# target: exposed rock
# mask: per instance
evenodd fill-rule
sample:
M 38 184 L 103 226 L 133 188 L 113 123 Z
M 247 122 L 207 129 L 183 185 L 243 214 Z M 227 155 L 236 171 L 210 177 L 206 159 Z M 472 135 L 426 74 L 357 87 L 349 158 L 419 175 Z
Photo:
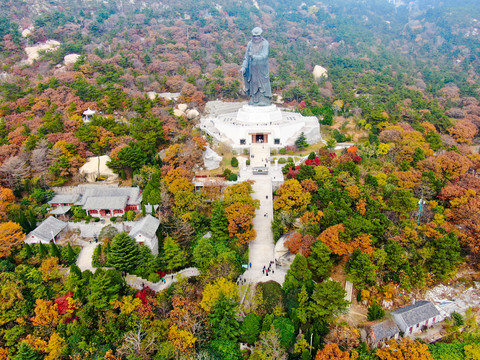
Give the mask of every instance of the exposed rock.
M 218 169 L 223 158 L 214 151 L 209 147 L 207 147 L 203 154 L 204 165 L 207 170 L 211 170 Z
M 91 183 L 95 182 L 98 178 L 102 178 L 106 181 L 112 181 L 117 179 L 118 175 L 113 172 L 106 164 L 107 162 L 111 160 L 108 155 L 98 156 L 88 158 L 87 162 L 79 169 L 79 173 L 85 176 L 86 180 Z
M 174 116 L 180 117 L 185 115 L 186 114 L 182 111 L 178 109 L 174 109 L 173 112 Z
M 31 28 L 27 28 L 23 30 L 21 34 L 24 38 L 32 34 L 32 30 L 34 29 Z
M 155 100 L 155 98 L 156 98 L 158 94 L 154 91 L 150 91 L 146 93 L 148 94 L 147 95 L 150 100 Z
M 312 73 L 316 82 L 322 79 L 323 78 L 327 78 L 328 76 L 328 74 L 327 69 L 319 65 L 315 65 L 314 69 Z
M 80 55 L 78 54 L 69 54 L 64 57 L 64 61 L 65 65 L 74 64 L 80 57 Z
M 181 111 L 184 112 L 187 110 L 188 106 L 185 104 L 178 104 L 177 108 Z
M 199 116 L 200 115 L 198 111 L 195 109 L 191 109 L 186 112 L 187 119 L 191 120 Z
M 25 63 L 30 65 L 33 64 L 34 60 L 38 59 L 40 55 L 39 53 L 41 50 L 48 51 L 54 50 L 58 48 L 60 46 L 60 42 L 59 42 L 55 40 L 48 40 L 44 43 L 43 43 L 28 47 L 25 48 L 25 52 L 26 52 L 28 57 L 25 61 Z
M 165 93 L 160 93 L 155 95 L 158 95 L 160 97 L 165 98 L 163 99 L 175 101 L 180 97 L 180 93 L 172 93 L 169 92 Z

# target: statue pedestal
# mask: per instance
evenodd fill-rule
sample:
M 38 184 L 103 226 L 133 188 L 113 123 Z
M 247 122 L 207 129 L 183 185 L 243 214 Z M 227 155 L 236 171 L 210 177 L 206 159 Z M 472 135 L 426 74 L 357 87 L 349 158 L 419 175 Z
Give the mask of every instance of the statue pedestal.
M 279 109 L 276 105 L 259 106 L 244 105 L 236 111 L 232 112 L 219 113 L 218 110 L 212 117 L 205 117 L 201 119 L 200 129 L 204 131 L 218 141 L 229 144 L 233 149 L 241 151 L 248 148 L 255 143 L 263 143 L 267 144 L 274 149 L 279 149 L 289 145 L 294 145 L 295 141 L 302 132 L 306 135 L 307 141 L 311 144 L 321 141 L 320 128 L 317 117 L 306 117 L 298 113 L 288 111 Z M 222 107 L 216 104 L 217 109 Z

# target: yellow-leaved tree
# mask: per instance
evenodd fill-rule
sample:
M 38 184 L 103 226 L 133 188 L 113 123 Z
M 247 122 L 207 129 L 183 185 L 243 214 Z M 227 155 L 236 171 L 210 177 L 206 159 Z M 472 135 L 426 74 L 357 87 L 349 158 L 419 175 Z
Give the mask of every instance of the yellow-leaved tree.
M 288 212 L 299 213 L 305 210 L 310 203 L 311 199 L 311 194 L 305 191 L 298 180 L 294 179 L 290 179 L 283 183 L 277 191 L 276 193 L 279 197 L 275 201 L 273 205 L 275 210 L 282 210 Z
M 377 350 L 376 354 L 380 360 L 433 360 L 433 358 L 428 350 L 428 346 L 417 341 L 412 340 L 408 337 L 404 337 L 401 341 L 397 341 L 393 339 L 388 342 L 388 346 Z
M 8 221 L 0 224 L 0 257 L 6 257 L 10 255 L 16 248 L 20 247 L 23 242 L 25 235 L 20 225 L 14 222 Z
M 200 305 L 205 311 L 209 312 L 215 304 L 223 293 L 224 298 L 231 299 L 238 302 L 239 296 L 237 286 L 231 281 L 221 277 L 216 280 L 213 284 L 207 284 L 204 289 L 203 293 L 203 297 Z

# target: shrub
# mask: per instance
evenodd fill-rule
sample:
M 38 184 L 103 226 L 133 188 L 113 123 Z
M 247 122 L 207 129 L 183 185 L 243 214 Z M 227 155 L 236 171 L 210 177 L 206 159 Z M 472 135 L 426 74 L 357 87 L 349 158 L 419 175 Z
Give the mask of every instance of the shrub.
M 454 320 L 455 326 L 463 326 L 464 324 L 464 320 L 461 314 L 457 313 L 458 312 L 454 312 L 451 314 L 451 318 Z
M 281 148 L 279 151 L 279 154 L 284 155 L 286 155 L 287 151 L 285 148 Z
M 237 158 L 236 157 L 232 157 L 231 161 L 230 163 L 232 167 L 238 167 L 238 165 L 239 163 Z
M 371 321 L 372 321 L 384 318 L 385 312 L 382 307 L 376 304 L 372 304 L 368 309 L 367 314 L 368 320 Z
M 236 174 L 233 173 L 229 175 L 228 180 L 229 181 L 237 181 L 238 177 Z
M 284 164 L 288 161 L 284 158 L 280 158 L 278 161 L 279 164 Z
M 246 165 L 249 166 L 251 162 L 250 163 L 250 159 L 247 159 L 246 161 Z
M 148 277 L 148 279 L 147 280 L 153 283 L 156 283 L 160 281 L 161 279 L 160 275 L 156 273 L 151 273 Z
M 115 222 L 117 218 L 118 217 L 113 216 L 111 218 L 110 216 L 110 221 L 113 222 Z

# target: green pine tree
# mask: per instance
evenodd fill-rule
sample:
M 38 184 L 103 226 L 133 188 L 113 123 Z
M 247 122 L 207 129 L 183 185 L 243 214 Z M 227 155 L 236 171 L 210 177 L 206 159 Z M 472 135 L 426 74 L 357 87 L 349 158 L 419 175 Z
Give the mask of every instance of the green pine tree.
M 297 139 L 296 138 L 295 144 L 298 150 L 303 150 L 309 146 L 309 145 L 306 139 L 304 132 L 302 132 Z
M 171 237 L 167 237 L 164 242 L 163 251 L 161 258 L 166 270 L 171 271 L 182 267 L 186 265 L 187 261 L 186 257 L 186 253 L 181 249 L 180 245 L 175 242 Z
M 16 360 L 38 360 L 42 359 L 42 357 L 40 353 L 28 345 L 24 342 L 22 342 L 18 348 L 17 354 L 11 359 Z
M 111 308 L 111 302 L 119 298 L 122 287 L 122 283 L 121 276 L 119 280 L 118 273 L 114 270 L 108 270 L 98 269 L 90 279 L 89 284 L 89 289 L 90 291 L 87 297 L 88 302 L 98 311 L 105 311 Z
M 330 249 L 318 239 L 311 248 L 311 253 L 308 259 L 308 263 L 314 277 L 322 280 L 328 278 L 329 275 L 333 266 L 333 261 L 330 257 L 331 253 Z
M 287 272 L 283 286 L 285 293 L 288 293 L 289 291 L 299 289 L 303 286 L 305 286 L 307 290 L 311 289 L 313 285 L 312 278 L 312 272 L 308 268 L 307 259 L 301 254 L 297 254 L 290 268 Z
M 67 249 L 67 261 L 69 265 L 73 265 L 75 262 L 77 257 L 75 252 L 69 243 L 68 242 Z
M 240 333 L 239 329 L 240 325 L 236 319 L 238 304 L 233 300 L 224 296 L 223 292 L 216 303 L 215 303 L 209 316 L 208 322 L 213 333 L 213 338 L 220 340 L 237 340 Z
M 51 248 L 50 255 L 53 257 L 57 257 L 60 261 L 61 259 L 61 253 L 58 247 L 55 243 L 53 243 L 51 244 Z
M 193 260 L 195 264 L 199 269 L 203 270 L 207 268 L 211 262 L 216 256 L 214 246 L 212 245 L 211 238 L 201 237 L 203 238 L 199 239 L 193 251 Z
M 210 227 L 212 235 L 213 244 L 219 253 L 226 249 L 229 239 L 230 239 L 228 231 L 228 221 L 224 207 L 222 202 L 217 202 L 212 212 L 212 215 Z
M 39 244 L 39 254 L 40 258 L 42 258 L 46 257 L 49 251 L 47 246 L 41 242 Z
M 139 256 L 139 249 L 137 244 L 126 232 L 122 232 L 117 234 L 114 238 L 107 256 L 109 266 L 111 266 L 120 271 L 125 272 L 131 272 L 135 269 L 138 264 Z
M 243 322 L 241 326 L 241 340 L 249 344 L 254 344 L 257 340 L 261 330 L 261 320 L 259 316 L 254 313 L 250 313 L 245 317 Z

